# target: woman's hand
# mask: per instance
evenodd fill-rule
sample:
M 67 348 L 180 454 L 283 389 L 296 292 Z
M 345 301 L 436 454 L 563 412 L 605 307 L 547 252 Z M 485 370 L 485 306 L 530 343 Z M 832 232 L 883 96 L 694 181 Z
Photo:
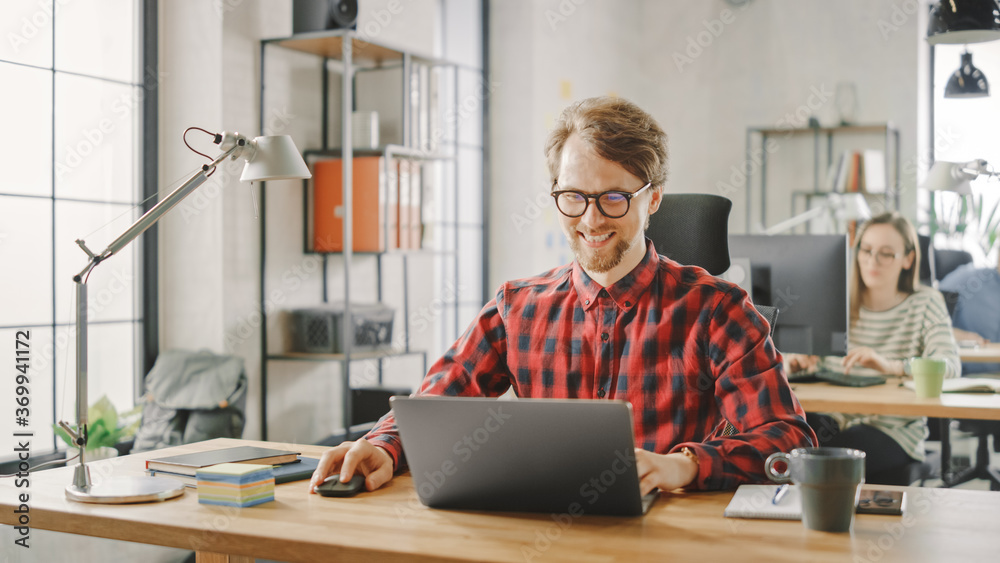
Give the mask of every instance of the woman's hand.
M 887 375 L 902 375 L 902 367 L 901 362 L 889 360 L 871 348 L 867 347 L 858 347 L 849 351 L 842 361 L 845 373 L 849 373 L 850 369 L 855 366 L 870 368 Z
M 783 361 L 786 373 L 791 373 L 816 369 L 820 361 L 820 357 L 815 355 L 793 354 L 783 354 Z

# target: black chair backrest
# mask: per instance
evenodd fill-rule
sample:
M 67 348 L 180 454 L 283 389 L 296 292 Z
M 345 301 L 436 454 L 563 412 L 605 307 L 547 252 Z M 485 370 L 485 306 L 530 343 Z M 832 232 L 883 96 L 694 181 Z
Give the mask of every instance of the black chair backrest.
M 733 203 L 725 197 L 708 194 L 664 194 L 659 210 L 651 216 L 646 234 L 652 241 L 658 253 L 684 265 L 700 266 L 713 275 L 720 275 L 730 268 L 728 242 L 728 219 Z M 769 322 L 772 334 L 777 321 L 778 309 L 773 307 L 755 305 L 756 310 Z
M 730 260 L 728 246 L 728 218 L 733 203 L 727 198 L 709 194 L 664 194 L 659 210 L 651 216 L 646 234 L 652 241 L 658 253 L 682 264 L 700 266 L 713 275 L 720 275 L 730 268 Z
M 931 243 L 931 237 L 924 235 L 918 235 L 921 258 L 919 276 L 919 282 L 924 285 L 929 286 L 933 286 L 935 281 L 939 279 L 935 275 L 934 249 Z
M 962 250 L 937 249 L 934 251 L 935 261 L 935 273 L 938 280 L 942 280 L 951 272 L 960 266 L 972 262 L 973 258 L 970 253 Z

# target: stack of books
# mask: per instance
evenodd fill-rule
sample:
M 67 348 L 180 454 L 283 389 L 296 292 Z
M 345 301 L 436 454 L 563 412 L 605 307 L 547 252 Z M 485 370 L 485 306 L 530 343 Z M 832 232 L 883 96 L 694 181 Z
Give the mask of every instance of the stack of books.
M 224 463 L 197 470 L 197 475 L 199 504 L 230 506 L 242 508 L 273 501 L 275 483 L 273 475 L 272 466 L 240 463 Z
M 273 475 L 277 484 L 309 478 L 318 465 L 318 459 L 299 456 L 297 452 L 250 446 L 241 446 L 188 454 L 146 460 L 146 471 L 148 475 L 172 478 L 180 481 L 189 487 L 197 487 L 197 471 L 217 464 L 232 463 L 265 465 L 274 466 Z

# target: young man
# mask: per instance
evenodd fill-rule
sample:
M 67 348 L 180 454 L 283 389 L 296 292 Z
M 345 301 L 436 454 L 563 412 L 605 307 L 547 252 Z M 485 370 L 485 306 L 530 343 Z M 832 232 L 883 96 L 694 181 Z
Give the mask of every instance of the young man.
M 768 335 L 768 327 L 739 287 L 714 278 L 700 268 L 684 267 L 658 255 L 644 235 L 649 216 L 658 209 L 667 173 L 666 135 L 652 117 L 632 103 L 618 98 L 591 98 L 566 108 L 548 139 L 546 155 L 561 226 L 577 261 L 535 277 L 504 283 L 469 328 L 428 373 L 417 394 L 497 397 L 511 388 L 521 398 L 627 399 L 635 412 L 636 463 L 643 495 L 652 490 L 732 488 L 743 482 L 764 480 L 763 462 L 769 454 L 815 444 L 816 439 L 784 377 L 781 359 Z M 342 444 L 325 453 L 312 479 L 312 487 L 338 471 L 344 481 L 360 470 L 370 491 L 388 482 L 404 461 L 394 418 L 389 412 L 363 440 Z M 719 436 L 726 420 L 737 428 L 735 436 Z

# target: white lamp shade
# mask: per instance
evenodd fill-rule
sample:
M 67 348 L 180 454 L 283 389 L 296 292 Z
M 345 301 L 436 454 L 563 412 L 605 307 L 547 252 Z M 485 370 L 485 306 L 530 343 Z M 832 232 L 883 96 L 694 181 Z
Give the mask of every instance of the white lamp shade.
M 931 191 L 950 191 L 965 195 L 972 194 L 970 181 L 977 176 L 963 171 L 965 164 L 942 161 L 936 161 L 929 170 L 928 175 L 921 187 Z
M 866 199 L 862 193 L 830 193 L 828 199 L 827 205 L 832 209 L 837 219 L 842 220 L 866 220 L 871 218 L 871 211 Z
M 289 179 L 306 179 L 312 177 L 308 168 L 290 136 L 286 135 L 278 136 L 264 136 L 255 138 L 252 142 L 255 146 L 255 151 L 246 164 L 240 179 L 244 182 Z

